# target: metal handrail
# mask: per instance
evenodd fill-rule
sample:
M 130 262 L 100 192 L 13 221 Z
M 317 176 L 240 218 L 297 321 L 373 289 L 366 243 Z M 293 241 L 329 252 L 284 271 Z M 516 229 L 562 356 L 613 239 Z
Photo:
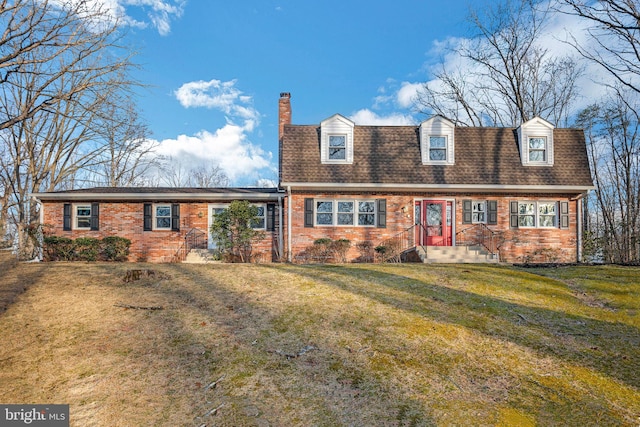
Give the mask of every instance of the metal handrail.
M 400 258 L 401 254 L 409 249 L 419 246 L 421 246 L 426 254 L 426 246 L 416 242 L 415 236 L 416 234 L 416 228 L 420 228 L 426 235 L 427 231 L 423 224 L 415 224 L 407 228 L 395 235 L 389 238 L 384 240 L 378 245 L 375 247 L 382 247 L 392 248 L 389 253 L 385 252 L 383 256 L 383 260 L 388 261 L 400 262 Z
M 175 262 L 181 262 L 185 260 L 189 252 L 193 249 L 207 249 L 207 233 L 197 228 L 193 228 L 185 234 L 183 242 L 178 250 L 174 256 Z
M 478 223 L 461 230 L 456 233 L 456 244 L 460 243 L 461 246 L 479 245 L 484 247 L 492 256 L 496 256 L 497 250 L 496 233 L 483 223 Z M 468 237 L 468 232 L 470 235 L 472 231 L 473 233 L 471 238 Z M 463 235 L 463 238 L 458 237 Z

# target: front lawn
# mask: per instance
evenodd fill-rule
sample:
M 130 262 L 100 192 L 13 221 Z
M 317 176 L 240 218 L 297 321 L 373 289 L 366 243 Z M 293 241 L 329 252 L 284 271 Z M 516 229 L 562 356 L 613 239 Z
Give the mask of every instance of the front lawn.
M 20 264 L 4 270 L 0 288 L 27 289 L 0 310 L 0 403 L 70 403 L 71 425 L 122 426 L 147 425 L 285 426 L 536 425 L 640 425 L 640 269 L 614 266 L 529 269 L 502 266 L 389 264 L 304 266 L 300 265 L 51 263 L 47 264 Z

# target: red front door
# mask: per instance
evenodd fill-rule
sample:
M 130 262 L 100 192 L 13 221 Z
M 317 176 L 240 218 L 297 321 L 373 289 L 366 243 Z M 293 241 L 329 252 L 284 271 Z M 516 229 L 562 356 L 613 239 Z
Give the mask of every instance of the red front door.
M 415 209 L 416 223 L 420 223 L 423 227 L 417 227 L 419 235 L 417 239 L 421 245 L 434 246 L 452 246 L 452 202 L 443 200 L 423 200 L 421 201 L 416 201 Z

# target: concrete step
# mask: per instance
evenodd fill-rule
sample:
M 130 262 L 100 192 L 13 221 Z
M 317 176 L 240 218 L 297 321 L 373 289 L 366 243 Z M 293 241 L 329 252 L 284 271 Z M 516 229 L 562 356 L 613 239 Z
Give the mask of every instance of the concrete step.
M 499 261 L 497 254 L 494 258 L 484 247 L 476 246 L 430 246 L 425 248 L 417 246 L 416 251 L 424 263 L 498 263 Z
M 216 259 L 216 251 L 207 249 L 192 249 L 187 255 L 183 263 L 190 263 L 195 264 L 220 262 L 219 259 Z

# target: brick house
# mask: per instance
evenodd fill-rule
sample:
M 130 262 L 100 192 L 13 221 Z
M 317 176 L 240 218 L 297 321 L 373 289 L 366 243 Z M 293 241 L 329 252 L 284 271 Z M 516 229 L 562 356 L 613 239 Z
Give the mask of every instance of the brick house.
M 416 126 L 359 126 L 337 113 L 316 125 L 291 125 L 290 93 L 280 95 L 280 186 L 284 191 L 285 252 L 292 261 L 318 238 L 346 238 L 352 242 L 348 258 L 353 260 L 361 256 L 357 248 L 358 242 L 369 241 L 374 245 L 390 245 L 402 251 L 416 252 L 423 260 L 533 262 L 575 262 L 581 259 L 582 197 L 593 188 L 583 130 L 559 129 L 537 117 L 516 128 L 481 128 L 457 127 L 444 117 L 433 117 Z
M 74 238 L 117 236 L 125 237 L 131 240 L 129 261 L 174 262 L 183 260 L 191 248 L 203 248 L 214 249 L 215 244 L 208 234 L 213 218 L 218 210 L 223 209 L 233 200 L 246 200 L 259 207 L 259 216 L 254 228 L 264 231 L 264 238 L 252 246 L 256 261 L 269 262 L 278 260 L 282 251 L 282 236 L 280 215 L 283 195 L 274 188 L 152 188 L 96 188 L 32 194 L 40 204 L 40 223 L 45 225 L 45 234 Z
M 383 247 L 410 259 L 428 261 L 503 262 L 575 262 L 581 259 L 582 197 L 593 188 L 583 131 L 578 129 L 560 129 L 537 117 L 515 128 L 480 128 L 458 127 L 444 117 L 435 116 L 416 126 L 360 126 L 338 113 L 314 125 L 292 125 L 290 94 L 282 93 L 279 100 L 279 188 L 262 189 L 252 188 L 100 188 L 33 194 L 41 206 L 40 219 L 50 234 L 75 238 L 83 236 L 101 237 L 115 235 L 132 239 L 130 261 L 172 262 L 182 260 L 193 236 L 203 236 L 210 249 L 213 241 L 207 236 L 213 215 L 233 200 L 248 200 L 261 208 L 259 227 L 265 231 L 265 239 L 255 246 L 261 261 L 305 261 L 308 250 L 319 238 L 348 239 L 351 244 L 346 260 L 363 260 L 363 248 Z

